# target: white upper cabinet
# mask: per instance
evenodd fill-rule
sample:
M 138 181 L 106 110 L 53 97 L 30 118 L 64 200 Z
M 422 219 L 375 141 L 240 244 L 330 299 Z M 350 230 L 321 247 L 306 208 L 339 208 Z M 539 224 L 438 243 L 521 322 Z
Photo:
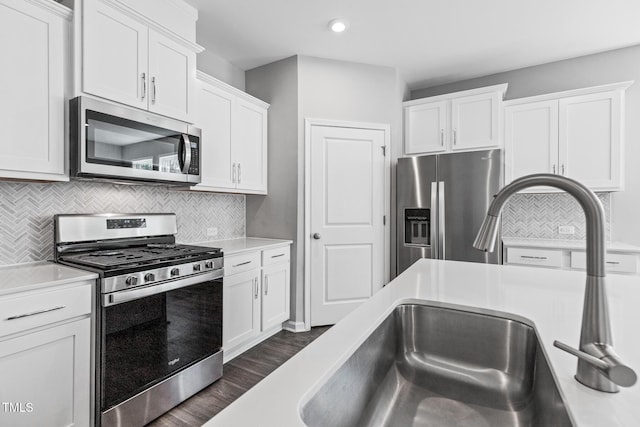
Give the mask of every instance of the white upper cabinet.
M 197 91 L 197 114 L 195 125 L 202 129 L 201 160 L 201 183 L 191 190 L 241 193 L 250 194 L 267 194 L 267 110 L 269 105 L 243 92 L 205 74 L 198 72 Z
M 632 82 L 616 84 L 514 100 L 505 102 L 505 185 L 521 176 L 536 173 L 553 173 L 578 180 L 594 190 L 603 191 L 618 191 L 624 188 L 623 148 L 624 144 L 624 91 Z M 539 187 L 529 192 L 552 191 L 558 190 Z
M 405 155 L 458 151 L 468 151 L 501 146 L 500 124 L 501 110 L 501 103 L 507 88 L 507 84 L 493 86 L 404 102 L 404 121 Z
M 65 76 L 69 71 L 67 66 L 69 23 L 72 14 L 69 9 L 49 0 L 0 0 L 0 52 L 3 62 L 0 72 L 0 114 L 2 118 L 3 137 L 0 143 L 0 177 L 19 179 L 42 180 L 69 180 L 65 165 L 66 154 L 64 129 L 65 91 Z
M 196 54 L 201 48 L 188 40 L 184 40 L 162 27 L 162 23 L 152 22 L 144 15 L 116 0 L 94 0 L 83 2 L 81 91 L 90 94 L 192 123 L 194 119 L 195 70 Z M 166 7 L 157 3 L 156 8 Z

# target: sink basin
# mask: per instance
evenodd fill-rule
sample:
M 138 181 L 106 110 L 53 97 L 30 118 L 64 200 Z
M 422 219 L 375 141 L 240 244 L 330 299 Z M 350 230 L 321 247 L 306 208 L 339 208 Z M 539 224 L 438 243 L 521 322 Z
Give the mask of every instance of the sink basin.
M 302 406 L 301 415 L 306 425 L 311 427 L 394 426 L 464 427 L 531 426 L 574 426 L 533 327 L 518 320 L 429 305 L 406 304 L 398 306 L 349 358 Z

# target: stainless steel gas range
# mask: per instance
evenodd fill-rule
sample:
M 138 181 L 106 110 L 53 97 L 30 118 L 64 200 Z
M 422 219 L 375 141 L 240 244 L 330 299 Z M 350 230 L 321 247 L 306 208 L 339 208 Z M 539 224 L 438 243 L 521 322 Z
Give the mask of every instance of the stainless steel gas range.
M 99 273 L 95 312 L 96 426 L 142 426 L 213 382 L 222 376 L 222 293 L 223 255 L 221 249 L 175 244 L 177 227 L 175 214 L 95 214 L 91 215 L 55 215 L 54 220 L 54 255 L 56 262 Z

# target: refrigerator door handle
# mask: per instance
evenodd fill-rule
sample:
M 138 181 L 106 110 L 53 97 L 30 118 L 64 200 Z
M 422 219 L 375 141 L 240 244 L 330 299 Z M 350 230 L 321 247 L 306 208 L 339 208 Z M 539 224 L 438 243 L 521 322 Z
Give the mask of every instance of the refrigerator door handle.
M 445 235 L 444 237 L 445 229 L 445 185 L 444 181 L 439 181 L 438 184 L 438 239 L 439 243 L 438 252 L 438 259 L 445 259 Z
M 431 254 L 431 258 L 435 259 L 439 258 L 438 250 L 439 244 L 438 245 L 437 224 L 437 208 L 436 210 L 437 202 L 437 193 L 438 187 L 436 182 L 431 182 L 431 207 L 430 211 L 431 213 L 429 221 L 430 223 L 430 236 Z

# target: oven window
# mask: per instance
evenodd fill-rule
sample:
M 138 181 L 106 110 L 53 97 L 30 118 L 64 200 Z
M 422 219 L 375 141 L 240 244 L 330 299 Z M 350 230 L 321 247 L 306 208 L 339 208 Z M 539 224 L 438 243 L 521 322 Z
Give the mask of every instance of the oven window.
M 140 169 L 179 173 L 178 157 L 180 153 L 180 147 L 181 133 L 90 110 L 86 110 L 86 125 L 87 162 L 108 165 Z
M 176 372 L 217 352 L 222 347 L 222 280 L 218 279 L 128 302 L 103 308 L 102 326 L 101 385 L 102 407 L 103 411 L 125 400 L 152 385 L 161 381 Z

